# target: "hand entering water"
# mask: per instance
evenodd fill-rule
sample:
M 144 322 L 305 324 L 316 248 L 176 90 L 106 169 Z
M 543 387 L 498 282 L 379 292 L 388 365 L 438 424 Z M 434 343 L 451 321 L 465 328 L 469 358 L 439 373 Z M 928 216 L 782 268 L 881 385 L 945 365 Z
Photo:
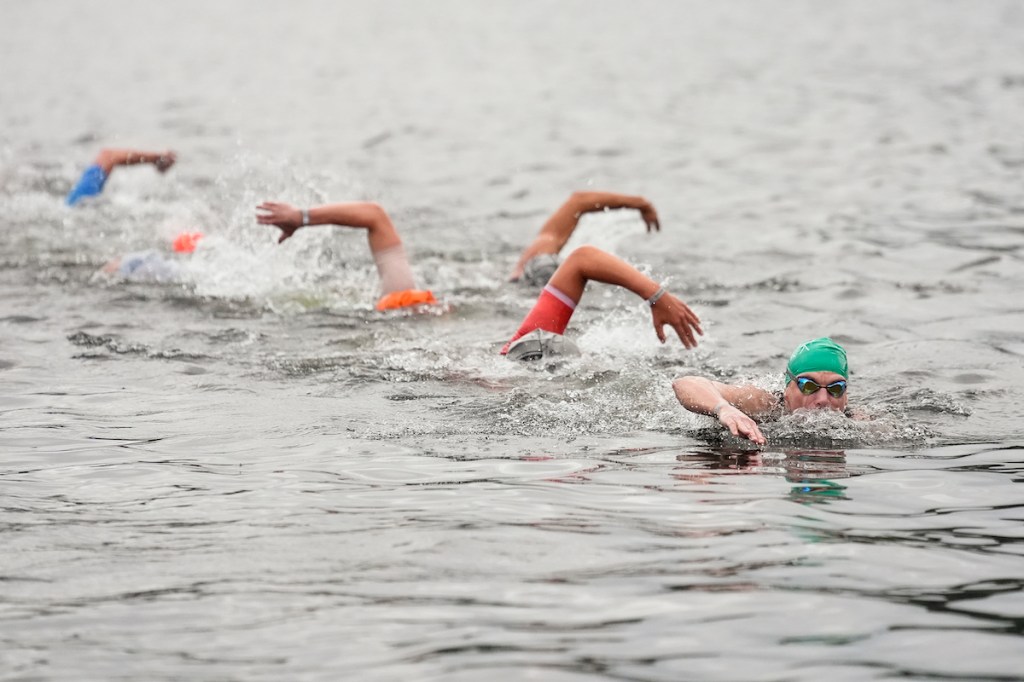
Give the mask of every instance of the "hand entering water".
M 759 445 L 765 445 L 766 439 L 760 430 L 756 422 L 737 408 L 731 405 L 727 405 L 720 409 L 718 418 L 720 423 L 727 428 L 735 436 L 741 436 Z

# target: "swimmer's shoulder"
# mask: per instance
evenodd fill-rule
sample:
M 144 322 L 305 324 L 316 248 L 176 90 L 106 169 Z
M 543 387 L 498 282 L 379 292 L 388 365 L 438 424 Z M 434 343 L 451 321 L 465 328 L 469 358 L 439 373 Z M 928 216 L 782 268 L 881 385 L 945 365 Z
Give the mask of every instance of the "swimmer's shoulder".
M 783 411 L 783 396 L 782 391 L 763 391 L 767 396 L 760 410 L 753 413 L 750 416 L 759 422 L 775 421 L 781 418 Z
M 758 420 L 776 418 L 780 412 L 782 401 L 781 393 L 772 392 L 751 384 L 736 385 L 713 382 L 723 398 L 751 417 Z

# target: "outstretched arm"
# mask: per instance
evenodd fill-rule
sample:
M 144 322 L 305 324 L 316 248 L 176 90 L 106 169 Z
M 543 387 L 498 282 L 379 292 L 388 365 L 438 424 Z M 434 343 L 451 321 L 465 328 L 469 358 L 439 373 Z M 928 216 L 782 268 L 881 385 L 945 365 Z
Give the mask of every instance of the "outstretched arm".
M 101 149 L 93 163 L 100 166 L 105 175 L 109 175 L 115 167 L 148 163 L 153 164 L 161 173 L 167 170 L 177 161 L 175 152 L 168 150 L 161 152 L 153 152 L 130 149 Z
M 549 284 L 578 303 L 582 296 L 587 282 L 591 280 L 612 284 L 625 288 L 643 298 L 649 300 L 662 289 L 658 284 L 621 259 L 592 246 L 585 246 L 574 250 L 549 280 Z M 665 292 L 651 305 L 652 319 L 657 336 L 663 344 L 667 339 L 663 328 L 667 325 L 673 328 L 686 348 L 696 347 L 697 341 L 694 333 L 703 335 L 698 316 L 683 302 L 671 294 Z
M 766 440 L 751 415 L 758 416 L 769 412 L 776 406 L 776 399 L 767 391 L 750 385 L 736 386 L 712 381 L 702 377 L 688 376 L 680 378 L 673 382 L 673 389 L 681 405 L 689 411 L 716 417 L 722 425 L 728 428 L 733 435 L 744 437 L 758 444 L 764 444 Z
M 353 202 L 322 205 L 305 210 L 284 203 L 264 202 L 258 208 L 257 221 L 261 224 L 271 225 L 281 229 L 279 243 L 293 236 L 296 231 L 304 226 L 323 225 L 335 225 L 343 227 L 366 229 L 368 243 L 380 277 L 381 290 L 384 295 L 415 289 L 415 280 L 398 233 L 385 210 L 374 202 Z M 383 305 L 383 299 L 377 306 Z
M 574 192 L 547 220 L 534 240 L 522 253 L 509 279 L 515 281 L 522 277 L 525 265 L 533 257 L 543 254 L 558 254 L 572 235 L 582 215 L 607 209 L 617 209 L 626 208 L 639 210 L 648 230 L 660 230 L 660 222 L 654 207 L 643 197 L 626 195 L 607 192 Z
M 396 229 L 385 210 L 374 202 L 350 202 L 322 205 L 308 209 L 305 213 L 309 221 L 304 223 L 304 211 L 287 203 L 265 202 L 258 206 L 257 223 L 278 227 L 282 231 L 278 241 L 280 243 L 293 236 L 297 230 L 305 226 L 326 225 L 366 229 L 369 248 L 374 255 L 403 244 Z

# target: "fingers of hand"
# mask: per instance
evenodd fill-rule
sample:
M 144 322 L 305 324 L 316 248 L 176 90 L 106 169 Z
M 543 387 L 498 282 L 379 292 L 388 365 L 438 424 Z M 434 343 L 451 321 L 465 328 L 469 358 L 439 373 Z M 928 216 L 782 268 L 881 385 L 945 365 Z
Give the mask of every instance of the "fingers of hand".
M 653 207 L 648 204 L 641 209 L 642 216 L 645 222 L 647 232 L 656 231 L 660 231 L 660 222 L 657 214 Z
M 693 330 L 700 328 L 695 322 L 696 316 L 683 304 L 680 303 L 682 310 L 676 309 L 674 311 L 672 325 L 683 344 L 688 349 L 696 347 L 697 343 Z
M 284 229 L 282 224 L 284 220 L 281 208 L 282 205 L 274 202 L 265 202 L 257 206 L 257 211 L 264 211 L 264 213 L 257 213 L 256 218 L 258 223 L 262 224 L 273 225 Z
M 741 428 L 742 434 L 750 440 L 756 443 L 763 444 L 765 440 L 756 424 L 750 419 L 746 417 L 741 424 Z
M 753 442 L 760 444 L 765 444 L 765 439 L 754 421 L 741 413 L 737 415 L 730 414 L 727 419 L 723 421 L 733 435 L 742 436 Z
M 681 301 L 679 303 L 683 310 L 685 315 L 690 319 L 697 323 L 701 322 L 698 317 L 689 306 Z
M 172 151 L 168 150 L 157 157 L 155 163 L 158 169 L 162 171 L 166 170 L 174 164 L 176 160 L 176 154 Z
M 691 329 L 692 323 L 677 307 L 672 306 L 668 296 L 664 296 L 658 303 L 653 310 L 654 325 L 662 344 L 667 340 L 663 328 L 666 324 L 671 326 L 685 347 L 689 350 L 697 345 L 696 339 Z M 667 304 L 662 308 L 662 301 Z
M 701 327 L 699 318 L 685 303 L 679 302 L 683 310 L 683 316 L 685 320 L 685 323 L 692 327 L 698 334 L 703 335 L 703 331 Z
M 686 348 L 689 349 L 696 347 L 697 343 L 692 333 L 685 323 L 677 322 L 673 326 L 678 336 Z

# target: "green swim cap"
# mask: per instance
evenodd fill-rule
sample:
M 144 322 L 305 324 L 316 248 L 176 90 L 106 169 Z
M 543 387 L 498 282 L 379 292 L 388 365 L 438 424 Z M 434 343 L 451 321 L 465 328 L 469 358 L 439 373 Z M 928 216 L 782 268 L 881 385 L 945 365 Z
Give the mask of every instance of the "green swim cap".
M 794 378 L 804 373 L 826 371 L 833 372 L 848 380 L 849 376 L 846 352 L 844 348 L 826 336 L 805 342 L 797 347 L 790 357 L 787 368 L 790 375 Z

